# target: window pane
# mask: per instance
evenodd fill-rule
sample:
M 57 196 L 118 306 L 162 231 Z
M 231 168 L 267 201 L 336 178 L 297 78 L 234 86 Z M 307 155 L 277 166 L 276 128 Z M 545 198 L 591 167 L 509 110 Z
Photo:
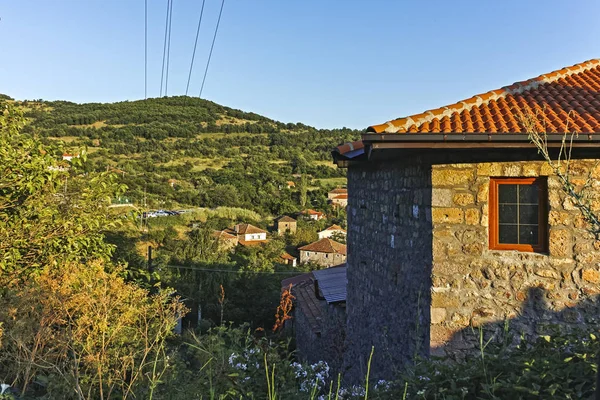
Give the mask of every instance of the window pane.
M 520 205 L 519 210 L 519 224 L 529 224 L 538 225 L 538 205 Z
M 519 244 L 525 244 L 538 245 L 538 226 L 534 225 L 521 225 L 519 228 Z
M 517 203 L 517 184 L 498 184 L 499 200 L 499 204 L 508 203 Z
M 516 224 L 517 222 L 517 205 L 502 205 L 502 203 L 499 207 L 499 221 L 502 225 L 503 223 Z
M 518 229 L 517 225 L 499 225 L 499 243 L 510 244 L 518 244 Z
M 519 203 L 538 204 L 538 185 L 519 185 Z

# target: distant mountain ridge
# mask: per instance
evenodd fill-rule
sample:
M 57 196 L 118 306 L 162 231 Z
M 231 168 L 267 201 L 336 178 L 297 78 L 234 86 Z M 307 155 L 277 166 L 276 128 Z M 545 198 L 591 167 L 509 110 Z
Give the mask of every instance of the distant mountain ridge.
M 169 202 L 182 205 L 245 207 L 264 214 L 297 209 L 285 182 L 297 179 L 297 174 L 306 174 L 317 180 L 308 183 L 314 188 L 344 184 L 345 171 L 332 167 L 330 150 L 343 142 L 355 140 L 360 136 L 360 131 L 346 128 L 336 129 L 319 129 L 300 123 L 284 123 L 250 112 L 233 109 L 207 100 L 182 96 L 112 103 L 76 103 L 65 101 L 46 101 L 40 100 L 14 101 L 22 109 L 28 121 L 24 131 L 40 136 L 47 143 L 58 144 L 63 151 L 74 152 L 84 148 L 88 149 L 88 168 L 95 170 L 120 170 L 121 178 L 130 189 L 127 196 L 138 202 L 146 194 L 151 202 Z M 0 95 L 0 101 L 12 101 L 7 95 Z M 281 201 L 288 203 L 284 208 Z

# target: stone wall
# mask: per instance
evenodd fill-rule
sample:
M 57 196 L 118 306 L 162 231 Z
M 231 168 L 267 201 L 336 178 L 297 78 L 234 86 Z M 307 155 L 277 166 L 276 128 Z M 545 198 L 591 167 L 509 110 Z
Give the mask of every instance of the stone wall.
M 392 378 L 396 371 L 418 354 L 428 355 L 429 327 L 430 281 L 432 260 L 431 203 L 431 166 L 416 157 L 405 157 L 403 162 L 391 161 L 380 165 L 364 164 L 352 166 L 348 171 L 348 188 L 349 192 L 347 241 L 348 249 L 347 340 L 344 358 L 345 378 L 352 383 L 364 378 L 371 347 L 375 347 L 371 375 L 375 379 Z
M 590 299 L 580 303 L 587 296 L 600 293 L 600 244 L 590 233 L 581 213 L 562 190 L 558 177 L 554 175 L 548 164 L 542 161 L 523 162 L 451 164 L 433 165 L 432 172 L 433 263 L 431 305 L 431 345 L 439 353 L 454 353 L 475 347 L 478 337 L 468 327 L 484 327 L 488 336 L 502 328 L 503 320 L 508 319 L 515 332 L 537 334 L 548 324 L 580 324 L 597 316 L 599 310 L 588 312 L 595 307 L 595 302 Z M 547 254 L 488 250 L 488 192 L 490 177 L 535 177 L 547 175 L 549 212 L 549 250 Z M 574 183 L 582 185 L 591 169 L 595 177 L 600 177 L 600 168 L 594 168 L 595 161 L 573 161 L 572 169 Z
M 277 222 L 277 230 L 279 235 L 283 235 L 287 233 L 288 232 L 291 234 L 295 234 L 297 230 L 297 222 L 293 221 L 295 222 L 289 221 L 291 222 Z
M 312 251 L 300 250 L 300 263 L 314 263 L 326 267 L 330 267 L 342 264 L 346 261 L 346 255 L 333 253 L 325 253 Z
M 296 341 L 296 351 L 300 360 L 310 363 L 315 363 L 319 361 L 324 361 L 328 363 L 333 377 L 341 368 L 344 346 L 346 326 L 345 304 L 327 304 L 326 300 L 318 301 L 322 317 L 320 322 L 321 326 L 321 330 L 318 334 L 312 329 L 310 324 L 300 307 L 296 307 L 294 313 L 294 326 Z
M 344 359 L 345 378 L 353 383 L 364 377 L 371 346 L 375 347 L 371 375 L 374 379 L 391 378 L 418 354 L 471 351 L 478 337 L 477 327 L 482 327 L 487 337 L 503 327 L 506 319 L 517 333 L 538 333 L 549 324 L 574 325 L 594 321 L 600 312 L 596 295 L 600 293 L 600 243 L 591 235 L 581 214 L 562 191 L 558 179 L 544 161 L 518 161 L 540 159 L 534 151 L 515 151 L 481 152 L 464 151 L 399 155 L 391 151 L 385 160 L 353 164 L 348 168 L 348 256 L 347 335 Z M 549 203 L 549 254 L 488 250 L 488 193 L 490 177 L 511 177 L 547 176 Z M 573 161 L 574 183 L 583 184 L 587 171 L 592 170 L 595 177 L 600 177 L 600 168 L 595 167 L 595 161 Z M 600 210 L 600 201 L 594 201 L 594 206 Z M 600 184 L 594 180 L 594 187 L 599 188 Z

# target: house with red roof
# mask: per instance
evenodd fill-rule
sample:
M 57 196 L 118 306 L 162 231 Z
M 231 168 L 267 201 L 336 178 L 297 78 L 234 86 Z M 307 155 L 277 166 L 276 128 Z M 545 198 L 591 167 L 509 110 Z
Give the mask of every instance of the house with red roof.
M 253 245 L 263 243 L 267 241 L 267 231 L 250 224 L 242 223 L 234 226 L 231 233 L 237 236 L 239 244 L 246 245 Z
M 346 235 L 346 230 L 339 226 L 334 224 L 319 232 L 318 231 L 318 235 L 319 239 L 328 238 L 332 237 L 334 235 L 341 235 L 345 237 Z
M 599 302 L 594 300 L 600 292 L 600 251 L 585 217 L 564 190 L 559 176 L 539 152 L 531 137 L 542 137 L 553 160 L 557 158 L 566 133 L 570 154 L 569 175 L 576 191 L 600 176 L 600 60 L 591 60 L 431 110 L 370 126 L 360 141 L 344 144 L 332 151 L 337 166 L 348 169 L 347 333 L 344 359 L 348 379 L 359 380 L 366 367 L 372 345 L 376 348 L 371 365 L 371 376 L 375 379 L 393 378 L 394 371 L 410 362 L 416 354 L 464 354 L 478 349 L 479 332 L 471 327 L 482 327 L 485 342 L 507 322 L 513 333 L 531 338 L 544 333 L 549 324 L 598 329 Z M 591 185 L 592 196 L 600 195 L 597 185 Z
M 307 210 L 303 210 L 300 214 L 306 218 L 306 219 L 313 220 L 317 221 L 325 218 L 325 214 L 322 212 L 311 209 L 305 209 Z
M 300 263 L 314 263 L 324 267 L 329 267 L 341 264 L 346 261 L 346 245 L 337 242 L 328 238 L 324 238 L 299 248 L 300 254 Z

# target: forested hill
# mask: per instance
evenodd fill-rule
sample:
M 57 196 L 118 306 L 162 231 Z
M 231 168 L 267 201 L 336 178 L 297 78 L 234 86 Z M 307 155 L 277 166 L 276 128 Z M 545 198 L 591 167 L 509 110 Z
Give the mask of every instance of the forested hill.
M 309 200 L 315 208 L 325 207 L 321 191 L 344 183 L 344 171 L 332 166 L 330 153 L 331 149 L 342 142 L 354 140 L 360 136 L 360 131 L 345 128 L 329 130 L 318 129 L 299 123 L 282 123 L 254 113 L 237 110 L 202 99 L 180 96 L 113 103 L 92 103 L 80 104 L 64 101 L 18 101 L 29 121 L 26 131 L 40 135 L 46 142 L 59 144 L 62 151 L 76 153 L 87 147 L 89 168 L 95 170 L 116 170 L 129 188 L 127 194 L 128 200 L 140 205 L 145 189 L 147 202 L 153 207 L 205 206 L 237 206 L 272 215 L 296 211 L 306 205 L 298 192 L 287 190 L 286 181 L 295 181 L 300 184 L 302 174 L 308 178 Z

